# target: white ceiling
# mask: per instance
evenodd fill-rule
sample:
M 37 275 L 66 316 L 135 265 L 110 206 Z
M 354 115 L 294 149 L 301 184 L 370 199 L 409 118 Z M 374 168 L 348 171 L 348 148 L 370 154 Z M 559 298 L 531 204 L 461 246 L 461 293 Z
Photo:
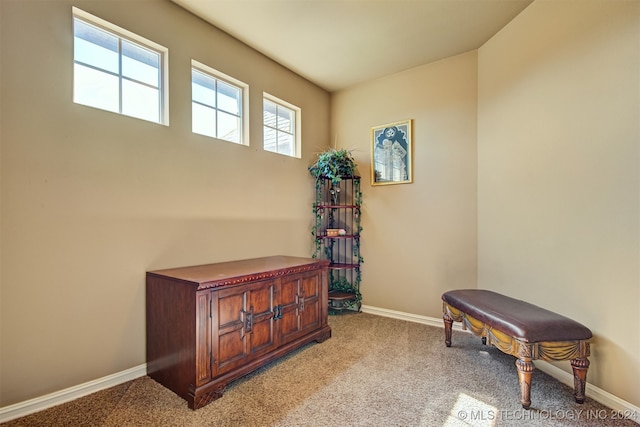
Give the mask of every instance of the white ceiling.
M 534 0 L 173 0 L 172 1 L 328 91 L 333 92 L 363 82 L 476 49 L 487 41 Z

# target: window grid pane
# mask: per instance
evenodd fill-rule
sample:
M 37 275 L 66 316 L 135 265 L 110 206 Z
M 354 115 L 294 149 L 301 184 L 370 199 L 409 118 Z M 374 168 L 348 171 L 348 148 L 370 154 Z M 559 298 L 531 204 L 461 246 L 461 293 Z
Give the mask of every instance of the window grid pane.
M 143 48 L 123 40 L 122 45 L 123 56 L 122 59 L 122 75 L 128 78 L 148 85 L 157 89 L 160 85 L 159 79 L 160 71 L 160 56 L 156 53 Z
M 295 111 L 270 100 L 264 98 L 263 103 L 264 139 L 263 144 L 265 150 L 287 155 L 291 156 L 295 156 L 295 119 L 296 115 Z
M 240 143 L 240 119 L 238 116 L 226 113 L 222 111 L 218 110 L 217 131 L 219 138 L 228 141 L 236 143 Z
M 243 89 L 232 84 L 216 78 L 192 67 L 192 132 L 236 143 L 242 143 L 242 103 Z M 202 113 L 205 105 L 210 112 L 206 114 Z
M 159 100 L 157 96 L 157 91 L 145 85 L 126 80 L 122 81 L 122 113 L 134 117 L 150 121 L 159 122 Z
M 98 27 L 74 15 L 74 102 L 158 123 L 162 123 L 162 53 L 133 42 L 120 35 Z
M 74 22 L 74 58 L 76 63 L 84 64 L 113 73 L 118 74 L 119 70 L 119 45 L 117 37 L 84 22 L 76 19 Z
M 294 146 L 294 140 L 293 135 L 284 132 L 278 131 L 278 152 L 282 154 L 287 154 L 285 155 L 293 156 Z
M 192 100 L 210 107 L 215 108 L 216 104 L 216 80 L 199 72 L 196 70 L 192 70 Z
M 216 110 L 202 105 L 192 101 L 192 132 L 211 137 L 216 137 Z
M 218 81 L 217 90 L 218 97 L 217 100 L 217 104 L 219 109 L 235 115 L 240 115 L 241 95 L 241 91 L 240 89 L 222 81 Z
M 74 102 L 80 104 L 102 109 L 113 112 L 119 112 L 119 81 L 118 76 L 81 65 L 75 63 L 74 70 Z
M 275 152 L 277 153 L 277 131 L 271 128 L 265 127 L 264 132 L 264 149 L 268 151 Z
M 271 128 L 276 128 L 277 121 L 276 120 L 276 104 L 265 99 L 264 104 L 263 115 L 264 125 Z
M 277 120 L 278 124 L 277 126 L 279 130 L 284 131 L 288 133 L 293 133 L 293 121 L 294 113 L 293 111 L 281 106 L 278 106 L 278 111 Z

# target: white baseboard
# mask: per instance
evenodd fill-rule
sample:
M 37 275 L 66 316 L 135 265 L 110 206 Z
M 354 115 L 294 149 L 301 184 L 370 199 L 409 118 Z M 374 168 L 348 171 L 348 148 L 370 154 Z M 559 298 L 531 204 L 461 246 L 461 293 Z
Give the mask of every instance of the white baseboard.
M 146 363 L 124 371 L 43 396 L 8 406 L 0 408 L 0 423 L 5 422 L 31 414 L 90 394 L 146 375 Z M 587 382 L 586 396 L 591 398 L 614 410 L 635 414 L 640 414 L 640 408 Z M 443 327 L 443 319 L 363 305 L 362 312 L 380 316 L 387 317 L 439 327 Z M 542 361 L 535 361 L 536 367 L 568 386 L 573 387 L 573 375 L 549 363 Z M 463 330 L 460 323 L 455 322 L 453 328 L 459 330 Z M 640 423 L 636 418 L 635 422 Z
M 619 411 L 623 414 L 633 414 L 637 417 L 631 419 L 640 425 L 640 408 L 588 382 L 584 395 L 614 410 Z M 387 317 L 419 323 L 443 328 L 444 324 L 442 318 L 436 318 L 391 310 L 363 305 L 362 312 Z M 548 362 L 537 360 L 534 363 L 537 368 L 573 389 L 574 383 L 573 375 Z M 463 330 L 460 323 L 456 322 L 452 325 L 454 329 Z
M 436 318 L 425 316 L 402 312 L 386 309 L 363 305 L 360 310 L 363 312 L 380 316 L 393 318 L 432 326 L 443 327 L 444 325 L 442 318 Z M 453 329 L 463 330 L 462 323 L 456 323 L 453 324 Z
M 32 399 L 12 405 L 0 408 L 0 423 L 8 421 L 28 415 L 93 393 L 146 375 L 147 365 L 143 364 L 124 371 L 52 393 L 47 395 Z
M 595 400 L 612 409 L 620 412 L 620 414 L 630 414 L 636 416 L 632 420 L 640 425 L 640 408 L 592 384 L 587 382 L 585 395 Z M 537 368 L 555 378 L 559 381 L 572 388 L 574 387 L 574 380 L 573 375 L 546 361 L 537 360 L 533 362 Z M 612 418 L 609 414 L 608 418 Z

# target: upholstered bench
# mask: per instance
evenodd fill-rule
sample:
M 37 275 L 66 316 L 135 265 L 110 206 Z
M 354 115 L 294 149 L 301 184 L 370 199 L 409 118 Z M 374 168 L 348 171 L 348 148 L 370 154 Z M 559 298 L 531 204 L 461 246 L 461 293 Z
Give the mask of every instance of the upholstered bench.
M 576 402 L 583 403 L 585 398 L 586 377 L 589 364 L 591 330 L 579 323 L 563 316 L 526 302 L 508 297 L 492 291 L 479 289 L 466 289 L 445 292 L 442 296 L 446 346 L 451 347 L 452 325 L 453 321 L 459 321 L 474 334 L 482 337 L 483 343 L 492 345 L 507 354 L 515 356 L 520 388 L 520 399 L 523 408 L 529 409 L 531 403 L 530 396 L 532 372 L 535 368 L 532 360 L 561 361 L 570 360 L 574 377 L 574 394 Z

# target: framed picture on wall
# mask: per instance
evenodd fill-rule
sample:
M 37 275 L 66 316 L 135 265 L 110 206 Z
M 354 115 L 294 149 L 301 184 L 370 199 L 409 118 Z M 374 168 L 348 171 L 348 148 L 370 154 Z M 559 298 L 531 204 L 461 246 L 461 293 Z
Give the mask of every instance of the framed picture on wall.
M 412 183 L 412 143 L 411 120 L 402 121 L 373 127 L 371 131 L 371 184 L 375 186 L 381 185 Z

